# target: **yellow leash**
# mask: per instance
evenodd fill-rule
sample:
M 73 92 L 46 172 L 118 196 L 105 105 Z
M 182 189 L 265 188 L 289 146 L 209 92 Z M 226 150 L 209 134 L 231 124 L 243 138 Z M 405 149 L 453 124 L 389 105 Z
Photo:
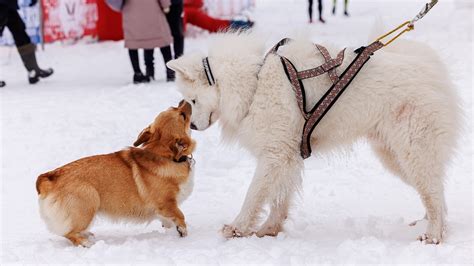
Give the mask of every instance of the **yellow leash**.
M 437 4 L 438 0 L 433 0 L 429 3 L 425 4 L 425 5 L 421 11 L 411 20 L 403 23 L 391 31 L 381 36 L 375 40 L 375 42 L 380 41 L 383 45 L 384 47 L 388 45 L 398 38 L 403 34 L 409 31 L 414 30 L 414 23 L 425 16 L 431 9 L 433 7 Z M 403 28 L 404 26 L 405 28 L 392 38 L 385 43 L 382 42 L 382 40 L 393 34 Z

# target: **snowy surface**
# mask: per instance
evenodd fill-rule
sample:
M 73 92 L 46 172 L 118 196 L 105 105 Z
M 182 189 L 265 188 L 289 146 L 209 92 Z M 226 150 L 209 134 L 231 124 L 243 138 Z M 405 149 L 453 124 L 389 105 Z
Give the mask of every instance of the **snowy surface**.
M 465 121 L 457 156 L 450 165 L 446 182 L 446 195 L 449 212 L 449 234 L 444 243 L 437 246 L 420 244 L 414 238 L 424 231 L 426 223 L 409 228 L 408 223 L 423 216 L 424 210 L 415 191 L 384 170 L 365 143 L 357 143 L 348 153 L 307 159 L 302 195 L 293 208 L 284 232 L 275 238 L 270 237 L 224 240 L 218 232 L 223 224 L 231 222 L 241 206 L 255 166 L 254 159 L 239 147 L 221 145 L 218 126 L 193 134 L 197 141 L 195 187 L 193 194 L 182 206 L 189 228 L 189 237 L 179 238 L 175 231 L 164 231 L 158 221 L 145 225 L 114 223 L 98 217 L 91 230 L 96 234 L 97 244 L 89 249 L 72 247 L 66 239 L 50 234 L 39 217 L 35 181 L 39 174 L 84 156 L 112 152 L 132 144 L 140 130 L 149 124 L 157 113 L 181 100 L 173 84 L 164 82 L 164 68 L 156 51 L 158 81 L 145 85 L 131 85 L 131 68 L 123 42 L 69 45 L 47 45 L 45 51 L 38 53 L 40 65 L 55 67 L 55 76 L 34 86 L 27 85 L 26 75 L 16 51 L 11 48 L 0 48 L 0 78 L 7 81 L 8 86 L 0 89 L 1 105 L 1 230 L 1 263 L 94 263 L 239 264 L 260 263 L 284 265 L 292 264 L 343 263 L 436 263 L 473 263 L 472 110 L 472 49 L 473 5 L 457 5 L 441 0 L 439 4 L 407 37 L 429 43 L 438 50 L 448 67 L 462 99 Z M 366 44 L 375 20 L 379 17 L 388 28 L 414 16 L 421 7 L 421 1 L 350 1 L 351 18 L 330 15 L 329 0 L 325 10 L 326 24 L 307 25 L 306 1 L 259 0 L 254 15 L 257 22 L 257 30 L 269 38 L 268 46 L 285 35 L 306 34 L 319 43 L 330 42 L 345 46 Z M 186 51 L 205 50 L 207 41 L 206 35 L 186 41 Z

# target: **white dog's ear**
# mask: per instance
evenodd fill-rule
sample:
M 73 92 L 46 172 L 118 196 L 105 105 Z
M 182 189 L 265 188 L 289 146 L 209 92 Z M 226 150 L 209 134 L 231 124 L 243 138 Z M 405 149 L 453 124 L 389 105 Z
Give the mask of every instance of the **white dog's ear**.
M 186 69 L 180 64 L 182 60 L 178 59 L 174 59 L 166 63 L 166 66 L 169 68 L 182 75 L 186 75 Z
M 198 75 L 196 67 L 194 63 L 193 62 L 192 58 L 180 57 L 180 58 L 169 61 L 166 65 L 171 69 L 175 71 L 178 76 L 180 76 L 185 79 L 193 81 L 197 79 Z
M 204 72 L 202 61 L 204 57 L 201 53 L 191 53 L 180 57 L 177 59 L 169 61 L 166 65 L 171 69 L 175 71 L 177 75 L 177 78 L 181 78 L 190 81 L 195 81 L 199 79 Z

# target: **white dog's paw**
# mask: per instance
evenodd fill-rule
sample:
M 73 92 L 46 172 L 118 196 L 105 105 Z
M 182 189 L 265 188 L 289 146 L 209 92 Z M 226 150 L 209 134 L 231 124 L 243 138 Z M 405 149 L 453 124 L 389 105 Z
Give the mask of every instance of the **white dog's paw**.
M 181 226 L 177 226 L 176 228 L 181 238 L 182 237 L 186 237 L 187 235 L 187 231 L 186 227 Z
M 421 241 L 419 242 L 424 242 L 426 244 L 434 244 L 436 245 L 441 243 L 441 238 L 439 237 L 433 237 L 430 235 L 425 233 L 417 237 L 417 240 Z
M 282 232 L 282 226 L 280 225 L 274 225 L 266 226 L 264 225 L 257 231 L 256 236 L 262 238 L 260 237 L 269 236 L 275 237 L 280 233 L 278 232 Z
M 250 236 L 254 233 L 250 232 L 246 232 L 237 228 L 236 226 L 230 225 L 224 225 L 221 231 L 222 234 L 224 238 L 228 239 L 238 237 L 245 237 Z

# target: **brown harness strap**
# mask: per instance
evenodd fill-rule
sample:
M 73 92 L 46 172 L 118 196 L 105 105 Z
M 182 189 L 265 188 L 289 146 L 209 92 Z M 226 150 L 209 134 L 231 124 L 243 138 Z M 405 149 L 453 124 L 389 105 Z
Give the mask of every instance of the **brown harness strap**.
M 381 42 L 377 41 L 366 47 L 361 47 L 354 52 L 358 54 L 350 64 L 338 78 L 336 68 L 342 64 L 345 49 L 340 52 L 335 59 L 331 59 L 330 55 L 326 48 L 316 44 L 316 46 L 326 61 L 327 62 L 318 67 L 298 72 L 290 60 L 282 56 L 280 58 L 286 74 L 288 77 L 296 96 L 297 102 L 300 110 L 305 120 L 302 136 L 302 140 L 300 149 L 303 160 L 311 156 L 311 145 L 310 141 L 312 132 L 324 116 L 342 94 L 365 64 L 370 58 L 373 53 L 384 46 Z M 306 110 L 306 100 L 304 87 L 302 79 L 312 78 L 320 75 L 327 72 L 333 84 L 308 113 Z M 275 54 L 280 46 L 285 44 L 290 40 L 286 38 L 277 43 L 267 54 L 265 58 L 271 53 Z
M 337 57 L 334 59 L 332 59 L 326 49 L 326 48 L 321 47 L 326 51 L 327 55 L 324 55 L 322 52 L 324 59 L 325 57 L 326 62 L 318 67 L 298 72 L 298 78 L 301 79 L 305 79 L 315 77 L 327 72 L 329 76 L 333 83 L 336 83 L 339 79 L 336 73 L 336 67 L 340 66 L 343 62 L 345 49 L 338 53 Z
M 339 80 L 336 73 L 335 69 L 343 63 L 345 49 L 338 53 L 337 57 L 334 59 L 332 59 L 328 51 L 324 46 L 316 45 L 326 62 L 318 67 L 305 70 L 301 71 L 297 71 L 295 66 L 291 62 L 290 60 L 283 56 L 280 56 L 282 63 L 285 67 L 285 71 L 293 86 L 292 87 L 296 96 L 299 108 L 302 114 L 306 120 L 310 118 L 311 113 L 306 111 L 306 100 L 304 86 L 301 80 L 316 77 L 327 72 L 331 80 L 335 83 Z M 292 39 L 286 38 L 279 42 L 266 54 L 265 58 L 272 53 L 276 54 L 279 47 L 287 43 Z
M 327 49 L 324 47 L 320 45 L 316 44 L 315 46 L 316 46 L 324 58 L 326 62 L 328 62 L 332 60 L 330 55 Z M 339 80 L 338 77 L 335 67 L 331 68 L 333 69 L 328 69 L 328 74 L 333 83 L 335 83 Z M 340 54 L 342 55 L 342 58 L 340 64 L 339 62 L 339 66 L 342 62 L 345 48 Z M 339 59 L 339 54 L 338 57 Z
M 346 89 L 365 64 L 370 58 L 373 53 L 383 47 L 382 42 L 375 42 L 366 47 L 362 47 L 356 50 L 357 56 L 339 77 L 339 81 L 333 85 L 317 103 L 310 112 L 311 116 L 306 120 L 303 131 L 301 147 L 301 156 L 305 159 L 310 157 L 312 151 L 310 141 L 312 132 L 320 121 Z

